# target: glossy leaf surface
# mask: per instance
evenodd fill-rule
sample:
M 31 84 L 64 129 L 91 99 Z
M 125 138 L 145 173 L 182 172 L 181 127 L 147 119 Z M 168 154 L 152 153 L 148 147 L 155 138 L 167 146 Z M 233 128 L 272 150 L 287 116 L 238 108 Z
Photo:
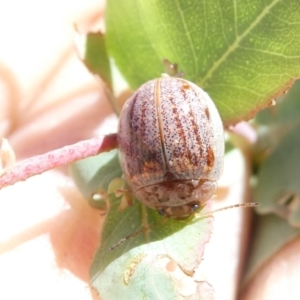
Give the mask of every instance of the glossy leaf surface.
M 225 123 L 229 124 L 252 116 L 290 85 L 300 74 L 300 13 L 298 0 L 263 0 L 233 2 L 228 0 L 222 1 L 212 1 L 198 0 L 186 1 L 182 0 L 154 1 L 133 0 L 128 1 L 114 0 L 108 2 L 106 15 L 107 37 L 107 45 L 110 53 L 115 59 L 118 66 L 134 89 L 148 80 L 159 76 L 163 71 L 162 59 L 166 58 L 179 64 L 179 69 L 184 71 L 185 78 L 194 82 L 207 91 L 216 104 Z

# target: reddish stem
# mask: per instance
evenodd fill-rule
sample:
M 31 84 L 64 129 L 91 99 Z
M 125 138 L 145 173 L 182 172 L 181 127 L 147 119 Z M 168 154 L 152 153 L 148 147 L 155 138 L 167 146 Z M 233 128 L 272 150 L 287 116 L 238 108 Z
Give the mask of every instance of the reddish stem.
M 78 142 L 78 143 L 45 153 L 45 154 L 35 156 L 17 163 L 12 169 L 12 170 L 4 174 L 0 179 L 0 189 L 6 186 L 11 185 L 19 181 L 24 181 L 30 177 L 44 172 L 57 167 L 67 165 L 81 159 L 109 151 L 117 147 L 117 134 L 113 134 L 104 136 Z

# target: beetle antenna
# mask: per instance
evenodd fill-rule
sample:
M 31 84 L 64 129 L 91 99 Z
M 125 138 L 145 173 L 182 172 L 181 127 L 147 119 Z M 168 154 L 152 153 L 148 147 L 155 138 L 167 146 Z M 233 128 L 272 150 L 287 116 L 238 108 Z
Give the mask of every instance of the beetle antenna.
M 211 214 L 229 209 L 236 208 L 252 208 L 258 206 L 260 206 L 260 203 L 256 202 L 248 202 L 246 203 L 236 204 L 224 207 L 211 211 Z
M 255 207 L 260 206 L 260 203 L 258 202 L 247 202 L 245 203 L 236 204 L 228 206 L 227 206 L 214 210 L 211 211 L 203 214 L 202 212 L 202 215 L 200 211 L 199 215 L 201 215 L 198 217 L 203 218 L 210 216 L 211 216 L 215 213 L 230 209 L 235 208 L 251 208 Z

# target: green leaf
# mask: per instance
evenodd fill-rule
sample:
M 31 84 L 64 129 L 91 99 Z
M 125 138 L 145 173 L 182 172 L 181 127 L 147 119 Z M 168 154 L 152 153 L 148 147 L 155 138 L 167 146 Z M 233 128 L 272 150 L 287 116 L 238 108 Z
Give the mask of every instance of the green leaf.
M 261 163 L 277 145 L 282 139 L 291 130 L 300 123 L 299 117 L 300 115 L 300 80 L 297 80 L 288 93 L 276 100 L 276 105 L 270 107 L 258 113 L 255 118 L 255 125 L 257 129 L 258 138 L 254 148 L 253 149 L 253 157 L 255 168 L 258 168 Z
M 208 217 L 196 220 L 192 217 L 182 221 L 162 218 L 155 210 L 147 208 L 138 201 L 134 201 L 133 205 L 122 212 L 117 211 L 121 202 L 111 195 L 111 207 L 106 219 L 102 237 L 101 246 L 95 255 L 91 270 L 91 283 L 99 292 L 103 299 L 184 299 L 180 294 L 179 279 L 172 276 L 172 272 L 168 270 L 167 264 L 171 262 L 180 267 L 182 275 L 195 286 L 195 291 L 199 289 L 200 284 L 194 281 L 192 276 L 193 270 L 199 265 L 204 250 L 204 246 L 209 239 L 211 232 L 211 227 L 212 218 Z M 108 249 L 128 235 L 138 232 L 142 228 L 149 228 L 130 238 L 113 250 Z M 192 291 L 193 297 L 188 299 L 205 299 L 196 292 Z
M 108 54 L 106 48 L 105 37 L 100 31 L 95 33 L 91 33 L 87 34 L 85 38 L 84 53 L 83 60 L 88 69 L 94 74 L 100 75 L 100 77 L 108 86 L 111 90 L 112 85 L 111 72 L 110 64 Z
M 257 114 L 255 120 L 259 125 L 265 125 L 272 126 L 276 132 L 280 127 L 290 127 L 294 125 L 299 122 L 300 108 L 300 80 L 297 80 L 291 88 L 287 94 L 279 99 L 278 104 L 262 111 Z
M 191 80 L 207 91 L 215 102 L 224 122 L 228 124 L 251 117 L 259 110 L 267 105 L 273 98 L 284 90 L 300 75 L 300 13 L 298 0 L 267 0 L 241 1 L 235 2 L 227 0 L 217 1 L 195 0 L 175 0 L 158 1 L 130 0 L 126 1 L 118 0 L 112 0 L 108 2 L 106 15 L 107 37 L 107 44 L 109 52 L 115 59 L 118 66 L 132 87 L 136 88 L 148 80 L 159 76 L 163 70 L 162 59 L 166 58 L 179 65 L 179 69 L 184 71 L 186 79 Z
M 264 214 L 271 212 L 273 212 L 287 219 L 294 226 L 300 227 L 300 186 L 299 182 L 300 174 L 300 124 L 298 124 L 282 139 L 274 150 L 265 160 L 260 167 L 257 180 L 258 182 L 255 192 L 255 201 L 262 203 L 257 209 L 258 212 Z
M 97 199 L 93 199 L 93 196 L 95 193 L 102 194 L 104 199 L 107 192 L 108 187 L 111 181 L 115 178 L 121 177 L 122 173 L 119 162 L 117 148 L 109 152 L 105 152 L 93 157 L 89 157 L 85 159 L 78 161 L 69 166 L 70 173 L 72 177 L 80 191 L 83 195 L 89 202 L 93 206 L 97 206 Z

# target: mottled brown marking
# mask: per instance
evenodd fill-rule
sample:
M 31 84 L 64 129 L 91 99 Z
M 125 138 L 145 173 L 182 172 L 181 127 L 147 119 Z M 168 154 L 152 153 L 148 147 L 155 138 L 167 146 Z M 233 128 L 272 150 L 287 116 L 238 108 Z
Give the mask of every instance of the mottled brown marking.
M 145 121 L 146 111 L 146 101 L 143 101 L 139 112 L 140 116 L 139 127 L 137 131 L 135 128 L 132 129 L 136 131 L 131 134 L 135 136 L 134 143 L 132 143 L 131 147 L 133 148 L 137 148 L 138 153 L 138 157 L 132 159 L 139 159 L 140 164 L 137 164 L 138 170 L 136 170 L 136 172 L 141 173 L 143 173 L 143 163 L 142 161 L 146 158 L 144 157 L 148 157 L 148 150 L 146 146 L 143 141 L 145 139 L 146 133 L 146 129 L 147 125 Z
M 170 166 L 167 159 L 166 151 L 164 143 L 165 138 L 164 137 L 162 115 L 162 107 L 160 95 L 160 89 L 161 79 L 160 79 L 156 81 L 155 88 L 155 104 L 157 113 L 159 132 L 159 138 L 160 140 L 163 157 L 164 162 L 167 169 L 168 171 L 170 168 Z
M 146 134 L 147 134 L 146 130 L 147 126 L 145 119 L 146 119 L 146 105 L 147 105 L 146 101 L 143 101 L 141 106 L 140 113 L 140 126 L 139 131 L 134 134 L 136 134 L 138 138 L 136 142 L 139 144 L 134 144 L 133 143 L 132 147 L 137 147 L 137 145 L 139 145 L 139 157 L 143 160 L 147 160 L 150 154 L 149 151 L 149 149 L 144 142 L 144 141 L 146 138 Z M 144 171 L 142 165 L 142 160 L 140 165 L 140 172 L 142 173 Z
M 208 107 L 206 107 L 205 110 L 205 114 L 208 120 L 209 118 L 210 120 L 210 115 Z
M 134 121 L 135 113 L 134 115 L 135 106 L 137 101 L 138 95 L 138 93 L 137 92 L 134 98 L 133 98 L 131 106 L 129 112 L 129 117 L 130 123 L 129 125 L 130 129 L 130 133 L 129 131 L 130 136 L 126 137 L 126 141 L 124 139 L 124 143 L 125 142 L 129 141 L 132 142 L 125 148 L 127 148 L 125 154 L 131 157 L 134 157 L 136 154 L 136 150 L 134 146 L 133 148 L 131 143 L 134 143 L 135 143 L 137 139 L 136 132 L 137 129 L 133 127 L 135 126 L 133 125 Z
M 183 145 L 187 145 L 187 142 L 185 134 L 183 130 L 183 126 L 182 125 L 179 117 L 178 116 L 179 113 L 177 108 L 174 102 L 172 101 L 173 99 L 169 101 L 172 103 L 172 110 L 173 114 L 174 122 L 176 125 L 177 132 L 179 136 L 182 141 Z M 177 162 L 181 162 L 184 164 L 182 160 L 183 156 L 184 157 L 188 159 L 188 164 L 190 164 L 192 163 L 191 158 L 192 160 L 190 150 L 189 152 L 187 147 L 184 152 L 185 153 L 177 153 L 175 154 L 180 154 L 175 156 L 181 160 L 177 160 Z
M 162 172 L 162 166 L 159 162 L 154 159 L 152 160 L 144 161 L 143 169 L 143 173 L 148 174 L 152 174 L 156 172 Z
M 215 159 L 215 156 L 213 150 L 209 147 L 207 150 L 207 158 L 206 156 L 207 164 L 208 168 L 211 169 L 213 167 Z
M 144 136 L 145 138 L 146 132 L 146 127 L 147 125 L 145 121 L 146 113 L 146 103 L 147 105 L 146 101 L 143 101 L 141 109 L 141 123 L 140 132 L 141 138 L 142 140 Z
M 185 91 L 190 89 L 190 86 L 186 83 L 184 82 L 181 87 L 181 89 Z
M 129 119 L 132 120 L 133 120 L 134 116 L 134 110 L 138 96 L 138 93 L 136 93 L 134 98 L 133 98 L 131 106 L 129 112 Z M 130 130 L 134 129 L 132 128 L 133 126 L 133 122 L 130 122 Z
M 203 151 L 202 150 L 202 143 L 200 135 L 198 129 L 198 125 L 195 121 L 195 117 L 193 112 L 190 106 L 189 114 L 191 123 L 192 123 L 192 127 L 197 143 L 200 154 L 200 158 L 198 159 L 201 159 Z
M 191 88 L 190 87 L 187 83 L 183 82 L 180 89 L 182 94 L 183 94 L 185 102 L 187 100 L 186 91 L 187 91 Z

